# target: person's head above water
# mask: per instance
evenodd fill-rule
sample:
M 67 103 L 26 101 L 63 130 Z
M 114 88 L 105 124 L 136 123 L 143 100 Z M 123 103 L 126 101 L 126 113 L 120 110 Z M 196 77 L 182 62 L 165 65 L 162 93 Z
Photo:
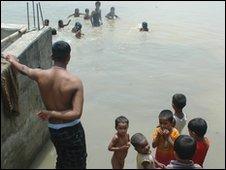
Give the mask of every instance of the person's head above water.
M 44 20 L 44 25 L 47 26 L 49 26 L 49 20 L 47 19 Z
M 98 9 L 101 5 L 100 1 L 99 1 L 95 2 L 96 9 L 97 7 Z
M 143 22 L 142 24 L 142 28 L 145 29 L 149 28 L 148 27 L 148 26 L 147 22 Z
M 59 28 L 63 27 L 63 22 L 64 21 L 60 20 L 58 22 L 58 27 L 61 27 Z
M 69 62 L 70 58 L 71 47 L 70 46 L 67 42 L 63 41 L 59 41 L 55 42 L 52 46 L 52 60 L 54 60 L 56 62 L 62 62 L 67 64 Z
M 77 31 L 81 30 L 82 26 L 80 22 L 76 22 L 74 28 L 75 26 L 76 31 Z
M 54 28 L 52 28 L 52 35 L 56 35 L 57 33 L 56 29 Z
M 85 10 L 86 15 L 87 14 L 89 13 L 89 9 L 87 7 Z
M 76 8 L 74 12 L 75 14 L 79 14 L 79 8 Z
M 115 8 L 113 7 L 111 7 L 110 10 L 113 14 L 115 12 Z
M 149 31 L 147 22 L 142 22 L 142 28 L 140 28 L 140 31 Z

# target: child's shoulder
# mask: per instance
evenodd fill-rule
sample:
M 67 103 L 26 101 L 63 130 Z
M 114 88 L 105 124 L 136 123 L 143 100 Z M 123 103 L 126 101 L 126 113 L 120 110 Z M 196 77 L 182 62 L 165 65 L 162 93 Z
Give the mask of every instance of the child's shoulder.
M 113 137 L 113 138 L 117 140 L 119 137 L 117 133 L 115 133 Z
M 210 143 L 208 138 L 206 137 L 204 137 L 203 141 L 209 148 Z

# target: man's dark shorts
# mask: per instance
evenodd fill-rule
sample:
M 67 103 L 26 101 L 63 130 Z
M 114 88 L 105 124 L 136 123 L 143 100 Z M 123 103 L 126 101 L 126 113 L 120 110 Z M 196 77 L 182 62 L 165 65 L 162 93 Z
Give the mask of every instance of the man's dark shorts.
M 86 148 L 85 135 L 84 130 L 81 123 L 79 121 L 79 123 L 71 127 L 67 127 L 59 129 L 55 129 L 49 128 L 51 139 L 56 149 L 57 155 L 56 169 L 86 169 L 86 156 L 87 158 Z

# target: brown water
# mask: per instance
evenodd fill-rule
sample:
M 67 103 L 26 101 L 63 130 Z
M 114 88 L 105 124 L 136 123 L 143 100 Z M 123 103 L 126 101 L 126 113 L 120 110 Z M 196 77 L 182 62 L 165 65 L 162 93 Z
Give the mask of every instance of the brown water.
M 116 12 L 122 19 L 111 22 L 104 19 L 104 25 L 99 28 L 92 28 L 89 22 L 85 22 L 81 19 L 73 19 L 70 25 L 55 36 L 52 41 L 63 40 L 69 42 L 72 48 L 72 57 L 68 69 L 75 74 L 79 75 L 83 81 L 85 93 L 84 113 L 82 119 L 86 134 L 88 156 L 87 161 L 87 168 L 111 168 L 110 158 L 113 154 L 106 149 L 115 131 L 114 126 L 114 119 L 120 115 L 125 115 L 130 121 L 129 133 L 131 135 L 137 132 L 141 132 L 151 141 L 150 135 L 157 124 L 159 112 L 164 109 L 171 109 L 171 98 L 174 93 L 184 93 L 187 98 L 187 104 L 184 110 L 189 120 L 196 117 L 203 117 L 208 122 L 208 130 L 206 135 L 210 140 L 211 145 L 204 164 L 204 168 L 225 168 L 225 63 L 225 2 L 106 2 L 102 1 L 102 15 L 106 14 L 112 5 L 116 7 Z M 66 22 L 66 18 L 77 6 L 82 11 L 87 7 L 93 10 L 94 2 L 42 2 L 44 14 L 50 19 L 50 25 L 55 27 L 58 19 L 62 19 Z M 56 157 L 55 151 L 51 143 L 47 143 L 30 168 L 54 168 Z M 77 40 L 70 31 L 76 20 L 82 21 L 85 38 Z M 126 159 L 125 168 L 136 168 L 136 153 L 132 146 Z M 150 33 L 138 33 L 138 24 L 144 20 L 148 22 L 151 29 Z M 2 16 L 3 22 L 19 22 L 3 9 Z M 4 7 L 9 10 L 14 6 L 8 1 Z M 25 14 L 20 11 L 17 3 L 18 14 Z M 182 132 L 187 134 L 187 128 Z

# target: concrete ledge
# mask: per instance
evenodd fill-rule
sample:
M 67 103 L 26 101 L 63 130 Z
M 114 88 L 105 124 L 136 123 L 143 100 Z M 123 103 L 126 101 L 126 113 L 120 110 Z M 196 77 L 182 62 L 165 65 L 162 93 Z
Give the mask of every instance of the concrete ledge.
M 3 101 L 4 99 L 1 95 L 1 168 L 12 169 L 18 169 L 28 168 L 38 153 L 49 138 L 49 134 L 47 126 L 47 122 L 43 122 L 37 118 L 36 113 L 40 110 L 44 108 L 40 95 L 37 84 L 31 80 L 27 77 L 21 74 L 17 74 L 17 76 L 19 87 L 19 116 L 14 117 L 9 119 L 5 115 L 3 107 Z M 11 53 L 19 58 L 20 62 L 32 68 L 40 67 L 46 69 L 51 67 L 52 63 L 50 56 L 52 52 L 51 50 L 52 44 L 52 38 L 51 29 L 47 28 L 42 29 L 44 30 L 30 32 L 25 34 L 20 38 L 14 42 L 1 53 Z M 5 69 L 8 69 L 9 65 L 5 60 L 1 65 L 1 75 Z

